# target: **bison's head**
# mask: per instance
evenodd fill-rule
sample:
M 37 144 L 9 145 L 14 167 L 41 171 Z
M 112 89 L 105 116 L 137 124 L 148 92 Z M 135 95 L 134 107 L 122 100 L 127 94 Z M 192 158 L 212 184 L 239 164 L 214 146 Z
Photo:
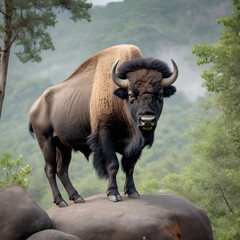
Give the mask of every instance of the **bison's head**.
M 168 97 L 175 93 L 176 91 L 175 87 L 171 86 L 176 80 L 178 75 L 178 67 L 172 59 L 173 67 L 173 74 L 170 70 L 166 63 L 162 62 L 162 61 L 150 58 L 146 59 L 140 58 L 126 61 L 118 68 L 118 74 L 116 74 L 116 69 L 118 61 L 115 63 L 112 69 L 112 79 L 119 88 L 114 91 L 115 95 L 122 99 L 126 99 L 128 108 L 134 120 L 138 126 L 142 134 L 146 137 L 151 135 L 152 137 L 162 110 L 164 97 Z

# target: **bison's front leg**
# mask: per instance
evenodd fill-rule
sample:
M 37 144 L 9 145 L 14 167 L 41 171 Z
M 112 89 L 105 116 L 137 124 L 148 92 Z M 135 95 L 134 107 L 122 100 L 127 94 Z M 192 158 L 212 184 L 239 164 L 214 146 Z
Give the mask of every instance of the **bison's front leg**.
M 128 197 L 131 198 L 140 198 L 139 194 L 136 189 L 135 186 L 133 177 L 134 169 L 135 165 L 140 154 L 139 155 L 134 157 L 128 158 L 125 156 L 123 156 L 122 161 L 122 163 L 123 169 L 126 174 L 126 179 L 124 187 L 124 194 L 128 194 Z
M 109 199 L 110 200 L 115 202 L 119 201 L 123 200 L 122 199 L 119 193 L 117 183 L 116 177 L 118 172 L 119 167 L 119 163 L 117 158 L 112 139 L 111 131 L 109 129 L 105 128 L 99 132 L 99 145 L 98 151 L 99 151 L 103 152 L 101 154 L 96 154 L 96 156 L 99 155 L 98 156 L 102 154 L 102 160 L 101 157 L 99 159 L 95 159 L 95 164 L 94 164 L 97 171 L 98 171 L 96 164 L 96 162 L 101 165 L 105 172 L 109 180 L 107 191 L 107 195 Z M 101 159 L 101 162 L 98 161 Z

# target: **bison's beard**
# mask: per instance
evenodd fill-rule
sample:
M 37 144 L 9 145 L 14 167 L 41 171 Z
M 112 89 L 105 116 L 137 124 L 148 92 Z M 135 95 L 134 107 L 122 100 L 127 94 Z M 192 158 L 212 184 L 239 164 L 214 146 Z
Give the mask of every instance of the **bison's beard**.
M 154 129 L 155 131 L 154 127 L 152 130 L 148 131 L 141 130 L 142 136 L 143 134 L 144 142 L 144 147 L 147 146 L 149 147 L 147 148 L 151 148 L 152 145 L 154 141 Z
M 142 151 L 145 146 L 151 147 L 154 141 L 154 129 L 150 131 L 145 131 L 139 130 L 138 134 L 133 135 L 132 138 L 130 138 L 128 143 L 125 146 L 124 152 L 125 156 L 129 157 L 130 158 L 138 155 L 141 154 Z
M 134 157 L 140 154 L 141 154 L 142 150 L 144 147 L 144 139 L 142 135 L 141 134 L 135 135 L 134 135 L 126 141 L 129 141 L 125 144 L 124 155 L 129 158 Z

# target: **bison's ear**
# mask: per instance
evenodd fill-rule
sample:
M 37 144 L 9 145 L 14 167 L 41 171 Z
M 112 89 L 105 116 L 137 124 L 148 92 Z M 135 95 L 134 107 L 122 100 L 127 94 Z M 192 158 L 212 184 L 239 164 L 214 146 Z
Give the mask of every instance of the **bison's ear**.
M 175 93 L 176 92 L 176 88 L 173 86 L 168 86 L 170 87 L 163 88 L 163 97 L 169 97 Z
M 127 99 L 128 97 L 127 89 L 117 88 L 119 89 L 114 90 L 113 94 L 122 99 Z

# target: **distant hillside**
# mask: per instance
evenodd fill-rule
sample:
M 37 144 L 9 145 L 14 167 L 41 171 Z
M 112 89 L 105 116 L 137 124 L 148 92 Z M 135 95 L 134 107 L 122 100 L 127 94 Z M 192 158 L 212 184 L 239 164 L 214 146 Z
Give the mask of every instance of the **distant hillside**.
M 91 12 L 92 14 L 92 23 L 82 23 L 69 30 L 69 34 L 73 36 L 79 36 L 75 40 L 71 42 L 71 45 L 83 49 L 82 54 L 85 59 L 91 50 L 90 55 L 100 50 L 116 44 L 128 43 L 135 44 L 141 48 L 144 55 L 150 55 L 156 57 L 158 50 L 166 44 L 173 45 L 191 45 L 203 42 L 210 42 L 216 40 L 219 35 L 221 28 L 216 26 L 216 21 L 220 16 L 227 15 L 231 12 L 231 4 L 229 0 L 203 0 L 199 1 L 193 0 L 173 0 L 169 1 L 160 0 L 126 0 L 123 2 L 110 3 L 105 7 L 94 7 Z
M 9 81 L 13 78 L 17 78 L 21 81 L 26 78 L 50 78 L 53 83 L 59 82 L 67 78 L 80 64 L 83 61 L 97 52 L 113 45 L 129 43 L 137 45 L 141 50 L 145 57 L 156 57 L 171 63 L 169 59 L 173 58 L 179 66 L 181 83 L 177 83 L 177 87 L 193 100 L 204 92 L 200 89 L 201 81 L 200 77 L 201 69 L 194 64 L 196 60 L 191 54 L 194 44 L 205 42 L 209 42 L 216 41 L 222 28 L 221 25 L 216 24 L 216 20 L 220 17 L 231 13 L 232 6 L 229 0 L 203 0 L 199 1 L 193 0 L 160 0 L 126 0 L 123 2 L 109 3 L 106 7 L 98 6 L 91 8 L 92 21 L 90 23 L 83 21 L 76 23 L 70 21 L 68 15 L 60 13 L 58 23 L 55 28 L 50 29 L 56 49 L 54 52 L 50 51 L 43 53 L 43 61 L 39 64 L 33 63 L 21 64 L 12 53 L 9 71 Z

